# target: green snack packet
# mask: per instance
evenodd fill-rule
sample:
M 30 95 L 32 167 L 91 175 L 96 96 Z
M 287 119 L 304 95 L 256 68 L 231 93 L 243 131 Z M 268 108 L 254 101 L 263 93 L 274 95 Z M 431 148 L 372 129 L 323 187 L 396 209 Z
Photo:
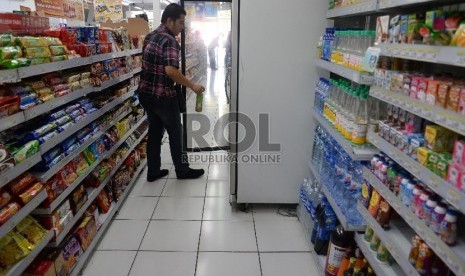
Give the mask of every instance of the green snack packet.
M 33 47 L 29 48 L 25 48 L 24 51 L 27 57 L 32 58 L 46 57 L 50 57 L 52 56 L 49 48 L 47 47 Z
M 41 58 L 29 58 L 30 65 L 36 65 L 40 64 L 49 63 L 51 62 L 51 58 L 49 57 L 43 57 Z
M 50 51 L 53 56 L 59 56 L 67 54 L 67 50 L 66 46 L 61 45 L 59 46 L 51 46 L 49 47 Z
M 13 46 L 8 46 L 6 47 L 0 47 L 0 61 L 18 58 L 21 58 L 22 56 L 22 51 L 19 47 Z
M 36 140 L 34 140 L 27 143 L 14 154 L 14 158 L 17 163 L 18 164 L 22 162 L 33 155 L 39 151 L 39 142 Z
M 17 58 L 19 59 L 7 60 L 1 62 L 1 66 L 7 69 L 15 69 L 17 68 L 29 66 L 31 62 L 28 59 L 24 58 Z
M 13 46 L 13 38 L 11 34 L 1 34 L 0 37 L 0 47 Z
M 61 55 L 57 56 L 52 56 L 51 58 L 51 62 L 63 61 L 68 60 L 68 56 L 66 55 Z

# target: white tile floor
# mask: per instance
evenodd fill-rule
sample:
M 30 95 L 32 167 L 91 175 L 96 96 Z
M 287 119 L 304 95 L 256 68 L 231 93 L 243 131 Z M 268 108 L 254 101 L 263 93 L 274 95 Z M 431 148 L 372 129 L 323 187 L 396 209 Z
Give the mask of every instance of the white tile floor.
M 165 178 L 152 183 L 146 182 L 146 170 L 142 173 L 131 193 L 101 241 L 91 259 L 82 271 L 82 275 L 91 276 L 125 276 L 129 275 L 174 276 L 306 276 L 319 275 L 308 246 L 303 231 L 296 218 L 278 215 L 276 206 L 254 206 L 247 213 L 239 211 L 229 204 L 229 167 L 224 164 L 194 164 L 195 168 L 203 167 L 206 172 L 203 178 L 196 180 L 177 180 L 171 158 L 166 136 L 162 150 L 162 167 L 170 170 L 170 174 Z M 227 111 L 224 92 L 218 92 L 224 83 L 224 76 L 219 72 L 215 72 L 215 77 L 209 74 L 206 94 L 204 98 L 204 111 L 214 122 Z M 188 110 L 194 110 L 195 98 L 191 96 L 187 103 Z M 211 146 L 216 146 L 213 136 L 210 132 L 208 141 Z
M 151 183 L 146 182 L 146 171 L 142 173 L 131 193 L 98 246 L 97 250 L 82 272 L 85 276 L 120 275 L 182 276 L 283 276 L 319 275 L 303 232 L 297 219 L 278 215 L 276 206 L 254 206 L 245 214 L 229 204 L 229 184 L 227 179 L 216 179 L 228 174 L 228 167 L 209 164 L 206 168 L 206 174 L 218 177 L 195 180 L 179 180 L 167 178 Z

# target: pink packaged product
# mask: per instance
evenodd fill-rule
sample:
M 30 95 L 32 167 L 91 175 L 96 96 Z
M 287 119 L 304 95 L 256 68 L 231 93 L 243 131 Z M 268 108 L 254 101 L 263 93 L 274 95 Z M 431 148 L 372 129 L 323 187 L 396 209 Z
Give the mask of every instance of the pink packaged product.
M 461 165 L 457 164 L 454 164 L 449 166 L 447 176 L 447 182 L 456 187 L 460 190 L 464 189 L 465 191 L 465 186 L 463 186 L 461 185 L 459 180 L 460 180 L 462 174 L 463 168 Z M 465 174 L 463 174 L 464 175 L 465 177 Z
M 423 102 L 426 102 L 426 96 L 428 85 L 428 78 L 427 78 L 424 77 L 419 79 L 417 97 L 417 99 Z
M 418 91 L 419 87 L 419 82 L 421 78 L 422 77 L 414 76 L 416 77 L 412 77 L 410 87 L 410 97 L 414 99 L 417 99 Z
M 465 163 L 465 141 L 457 140 L 454 145 L 453 156 L 453 163 L 455 164 L 459 164 L 464 165 Z

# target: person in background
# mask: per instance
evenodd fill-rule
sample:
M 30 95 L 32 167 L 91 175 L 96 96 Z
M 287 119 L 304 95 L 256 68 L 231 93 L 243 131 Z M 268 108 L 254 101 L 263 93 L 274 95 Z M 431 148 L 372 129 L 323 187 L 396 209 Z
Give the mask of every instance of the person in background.
M 145 37 L 144 43 L 141 79 L 139 87 L 139 99 L 148 116 L 149 126 L 147 148 L 148 168 L 147 181 L 152 182 L 167 175 L 169 171 L 161 168 L 161 145 L 164 129 L 168 132 L 171 155 L 178 179 L 193 179 L 204 175 L 204 169 L 191 169 L 187 160 L 187 153 L 183 149 L 181 115 L 178 96 L 175 87 L 175 83 L 191 88 L 197 94 L 203 93 L 205 89 L 202 85 L 191 83 L 179 70 L 180 47 L 175 38 L 184 28 L 186 12 L 179 4 L 169 4 L 163 12 L 160 26 Z
M 219 35 L 214 38 L 213 39 L 208 46 L 208 51 L 210 63 L 210 68 L 213 70 L 218 70 L 216 58 L 216 54 L 215 50 L 219 45 L 220 36 Z

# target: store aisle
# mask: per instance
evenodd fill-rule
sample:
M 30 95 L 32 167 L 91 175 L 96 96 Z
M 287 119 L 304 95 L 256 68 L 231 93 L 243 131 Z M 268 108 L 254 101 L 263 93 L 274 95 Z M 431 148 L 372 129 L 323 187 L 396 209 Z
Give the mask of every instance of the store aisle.
M 277 207 L 258 206 L 246 213 L 235 210 L 229 203 L 228 165 L 215 163 L 192 166 L 206 169 L 205 177 L 197 180 L 176 180 L 171 162 L 162 166 L 171 170 L 169 177 L 152 183 L 145 182 L 146 172 L 142 173 L 128 198 L 99 245 L 95 253 L 82 274 L 88 276 L 110 275 L 114 276 L 125 275 L 184 276 L 192 275 L 203 276 L 237 276 L 283 276 L 318 275 L 317 269 L 312 258 L 298 219 L 277 214 Z M 170 160 L 169 150 L 165 142 L 163 149 L 163 162 Z

